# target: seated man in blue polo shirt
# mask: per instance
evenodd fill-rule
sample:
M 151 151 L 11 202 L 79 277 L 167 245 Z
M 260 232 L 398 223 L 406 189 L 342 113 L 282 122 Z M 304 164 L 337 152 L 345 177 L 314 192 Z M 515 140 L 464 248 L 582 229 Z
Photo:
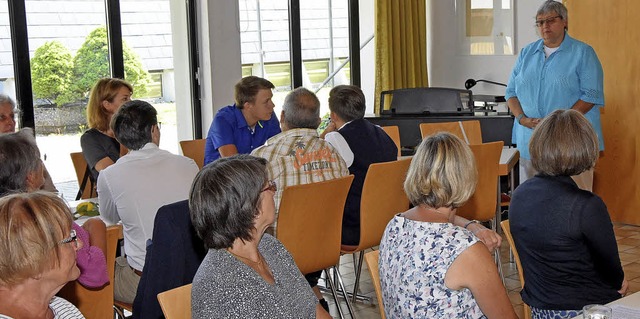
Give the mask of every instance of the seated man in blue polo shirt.
M 279 122 L 273 111 L 274 107 L 272 90 L 274 86 L 270 81 L 256 76 L 249 76 L 240 80 L 235 86 L 235 104 L 224 107 L 218 111 L 209 130 L 206 143 L 204 163 L 205 165 L 221 157 L 227 157 L 237 154 L 249 154 L 254 149 L 264 144 L 267 139 L 281 132 Z

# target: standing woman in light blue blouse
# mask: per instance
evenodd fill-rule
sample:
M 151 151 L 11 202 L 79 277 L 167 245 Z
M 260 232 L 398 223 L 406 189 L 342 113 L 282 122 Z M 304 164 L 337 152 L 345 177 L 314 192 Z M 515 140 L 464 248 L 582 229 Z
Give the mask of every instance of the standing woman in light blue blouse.
M 505 96 L 509 108 L 515 117 L 512 141 L 517 144 L 520 155 L 520 184 L 537 173 L 531 164 L 529 149 L 529 141 L 535 127 L 542 119 L 556 110 L 572 108 L 584 114 L 597 133 L 600 150 L 604 150 L 604 143 L 600 118 L 600 108 L 604 104 L 603 81 L 603 72 L 601 64 L 593 48 L 587 44 L 572 38 L 568 33 L 568 10 L 561 2 L 547 0 L 539 8 L 536 14 L 535 27 L 541 39 L 528 45 L 521 50 L 509 80 Z M 593 168 L 579 175 L 573 177 L 580 188 L 591 191 L 593 182 Z
M 454 225 L 457 208 L 463 205 L 475 191 L 477 176 L 474 157 L 467 145 L 456 137 L 448 133 L 440 133 L 428 137 L 420 144 L 409 168 L 404 185 L 405 191 L 414 207 L 394 217 L 386 227 L 380 246 L 379 268 L 385 314 L 387 318 L 508 318 L 517 318 L 498 274 L 497 268 L 487 247 L 467 228 Z
M 193 183 L 189 199 L 191 219 L 198 236 L 203 240 L 208 251 L 193 280 L 192 293 L 192 315 L 193 319 L 206 318 L 331 318 L 319 303 L 318 299 L 296 265 L 292 257 L 278 240 L 263 232 L 275 221 L 275 206 L 274 195 L 277 189 L 274 182 L 268 180 L 265 159 L 243 154 L 219 159 L 205 166 L 198 174 Z

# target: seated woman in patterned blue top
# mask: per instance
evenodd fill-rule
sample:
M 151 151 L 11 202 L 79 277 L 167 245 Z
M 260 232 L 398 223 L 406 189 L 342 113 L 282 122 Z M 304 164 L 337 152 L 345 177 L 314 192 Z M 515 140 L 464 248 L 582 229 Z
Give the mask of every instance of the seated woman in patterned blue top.
M 414 207 L 394 217 L 387 226 L 381 242 L 379 267 L 384 309 L 387 318 L 517 318 L 498 275 L 497 268 L 486 246 L 469 230 L 455 225 L 457 208 L 463 205 L 474 193 L 477 180 L 475 161 L 469 147 L 456 137 L 448 133 L 439 133 L 428 137 L 420 144 L 410 166 L 404 185 L 405 191 Z

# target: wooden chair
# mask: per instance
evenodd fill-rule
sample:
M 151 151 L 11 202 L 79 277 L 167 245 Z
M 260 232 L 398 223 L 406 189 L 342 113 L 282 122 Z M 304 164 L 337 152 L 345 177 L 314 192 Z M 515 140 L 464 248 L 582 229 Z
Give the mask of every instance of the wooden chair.
M 427 123 L 420 123 L 420 131 L 423 139 L 428 136 L 441 131 L 448 132 L 458 137 L 469 144 L 482 144 L 482 136 L 480 124 L 479 120 L 470 120 L 468 121 L 447 122 Z
M 350 315 L 353 317 L 353 310 L 337 267 L 340 259 L 340 254 L 342 219 L 346 198 L 354 176 L 350 175 L 344 177 L 321 182 L 291 186 L 284 188 L 279 209 L 277 228 L 277 237 L 292 255 L 295 262 L 302 274 L 306 274 L 321 270 L 324 270 L 341 318 L 343 314 L 338 301 L 337 293 L 330 274 L 329 269 L 333 269 L 335 273 L 347 304 Z
M 398 126 L 381 126 L 381 127 L 394 142 L 397 147 L 398 151 L 398 155 L 396 156 L 400 157 L 402 156 L 401 151 L 401 144 L 399 128 Z
M 475 192 L 469 200 L 461 207 L 457 211 L 457 215 L 464 217 L 470 220 L 477 220 L 483 222 L 490 222 L 492 230 L 498 231 L 495 218 L 498 204 L 499 184 L 499 166 L 500 156 L 503 146 L 503 141 L 473 145 L 469 145 L 475 158 L 478 175 L 478 180 Z M 504 280 L 501 268 L 500 254 L 498 249 L 494 254 L 501 277 Z
M 510 230 L 510 224 L 509 220 L 503 220 L 500 224 L 506 238 L 510 246 L 511 251 L 515 260 L 516 266 L 518 271 L 519 279 L 521 284 L 521 288 L 524 288 L 525 279 L 524 278 L 523 270 L 515 244 L 512 236 Z M 523 302 L 524 319 L 531 319 L 531 310 L 530 306 Z
M 91 173 L 86 161 L 82 152 L 71 152 L 70 155 L 76 174 L 79 188 L 82 188 L 83 180 L 87 180 L 84 182 L 85 186 L 79 199 L 84 199 L 97 197 L 97 194 L 95 190 L 94 184 L 91 177 Z
M 359 253 L 358 262 L 353 265 L 356 270 L 356 278 L 352 298 L 352 302 L 356 301 L 363 259 L 365 250 L 379 245 L 385 228 L 394 215 L 406 211 L 409 207 L 409 201 L 404 190 L 404 182 L 411 160 L 411 158 L 396 161 L 371 164 L 366 174 L 361 197 L 360 220 L 360 238 L 358 246 L 341 245 L 341 254 L 352 254 Z
M 204 158 L 206 139 L 197 139 L 193 140 L 185 140 L 179 142 L 184 156 L 188 157 L 194 160 L 200 169 L 204 166 Z
M 75 305 L 86 318 L 105 319 L 113 319 L 113 301 L 114 290 L 113 286 L 114 274 L 114 267 L 107 267 L 110 282 L 101 288 L 97 289 L 90 289 L 83 286 L 76 281 L 70 282 L 57 294 Z M 114 265 L 117 245 L 119 237 L 122 232 L 122 225 L 107 226 L 106 233 L 106 242 L 107 246 L 106 259 L 107 265 Z
M 182 286 L 158 294 L 157 297 L 163 312 L 166 319 L 191 319 L 191 294 L 192 284 Z
M 379 271 L 379 251 L 372 251 L 365 254 L 364 258 L 371 276 L 379 306 L 378 309 L 380 313 L 382 319 L 386 319 L 382 297 L 381 286 Z

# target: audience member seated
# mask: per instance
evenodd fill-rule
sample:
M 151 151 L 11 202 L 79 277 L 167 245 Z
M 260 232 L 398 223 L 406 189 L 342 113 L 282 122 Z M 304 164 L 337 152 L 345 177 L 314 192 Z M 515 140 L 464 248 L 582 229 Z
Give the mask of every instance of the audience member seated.
M 0 94 L 0 134 L 9 133 L 14 133 L 16 130 L 16 123 L 15 119 L 16 115 L 16 103 L 8 96 L 4 94 Z M 57 193 L 58 191 L 52 181 L 52 179 L 46 167 L 43 167 L 45 180 L 42 189 L 48 191 Z M 36 144 L 35 139 L 33 139 L 33 143 Z M 29 134 L 33 134 L 32 130 Z
M 342 245 L 348 245 L 357 246 L 360 239 L 360 205 L 362 189 L 365 177 L 370 164 L 381 162 L 393 161 L 397 159 L 397 147 L 391 138 L 378 126 L 372 124 L 364 119 L 366 107 L 364 94 L 360 88 L 350 85 L 340 85 L 333 88 L 329 94 L 330 122 L 322 135 L 328 142 L 336 148 L 348 166 L 350 173 L 355 176 L 346 201 L 342 229 Z
M 226 157 L 238 154 L 248 154 L 256 148 L 264 144 L 266 140 L 281 132 L 278 120 L 273 111 L 274 107 L 272 90 L 274 86 L 270 81 L 256 76 L 249 76 L 240 80 L 235 86 L 235 104 L 227 106 L 219 110 L 215 116 L 208 133 L 206 142 L 204 163 L 205 165 L 221 157 Z
M 159 293 L 188 284 L 192 283 L 193 278 L 207 251 L 202 240 L 198 237 L 192 224 L 187 199 L 176 203 L 163 206 L 157 211 L 151 244 L 147 246 L 147 251 L 145 263 L 133 305 L 133 317 L 141 319 L 164 319 L 163 313 L 157 298 Z
M 121 155 L 121 146 L 115 138 L 113 132 L 109 127 L 112 116 L 123 104 L 130 100 L 133 93 L 133 87 L 126 81 L 116 78 L 103 78 L 96 83 L 91 91 L 86 111 L 89 130 L 86 131 L 81 137 L 81 145 L 83 154 L 91 172 L 92 181 L 95 182 L 100 171 L 115 163 Z
M 267 169 L 269 180 L 274 181 L 278 188 L 274 197 L 276 210 L 276 222 L 281 196 L 285 187 L 289 186 L 323 181 L 346 176 L 349 172 L 346 164 L 334 147 L 324 140 L 318 137 L 317 129 L 320 123 L 320 102 L 314 93 L 305 88 L 301 87 L 292 91 L 286 96 L 280 118 L 281 126 L 283 132 L 271 138 L 262 146 L 253 151 L 252 155 L 267 159 Z M 322 271 L 305 275 L 323 307 L 328 311 L 328 305 L 317 286 Z M 277 222 L 266 231 L 275 236 Z
M 593 168 L 599 155 L 598 139 L 593 127 L 582 114 L 574 110 L 557 110 L 546 117 L 535 129 L 529 144 L 532 166 L 539 173 L 520 185 L 513 194 L 509 211 L 510 227 L 523 269 L 525 283 L 521 293 L 523 302 L 531 306 L 533 318 L 571 318 L 579 314 L 584 305 L 591 304 L 605 304 L 624 296 L 628 287 L 620 261 L 612 223 L 606 206 L 600 197 L 589 191 L 580 189 L 571 177 Z
M 111 122 L 111 127 L 117 140 L 131 151 L 115 163 L 101 171 L 97 183 L 97 188 L 102 218 L 111 223 L 122 222 L 124 238 L 124 252 L 127 257 L 121 256 L 116 259 L 114 294 L 116 300 L 128 303 L 133 303 L 144 265 L 146 252 L 146 243 L 153 233 L 154 220 L 159 207 L 187 198 L 192 181 L 199 169 L 194 160 L 159 149 L 160 135 L 157 119 L 157 113 L 153 106 L 146 102 L 137 99 L 124 104 L 114 115 Z
M 497 271 L 495 262 L 487 249 L 471 231 L 459 226 L 460 220 L 456 215 L 457 208 L 462 206 L 474 193 L 477 180 L 477 173 L 473 156 L 468 146 L 458 138 L 448 133 L 441 133 L 428 137 L 420 144 L 409 168 L 404 185 L 405 192 L 414 207 L 403 213 L 396 215 L 387 225 L 380 246 L 379 268 L 384 309 L 387 318 L 517 318 Z
M 77 242 L 76 232 L 72 228 L 72 215 L 66 203 L 56 196 L 48 192 L 39 191 L 32 193 L 17 193 L 0 198 L 0 255 L 3 259 L 0 263 L 0 318 L 84 318 L 80 311 L 69 302 L 54 295 L 68 282 L 74 280 L 80 275 L 80 271 L 76 265 L 75 258 L 76 251 L 81 244 Z
M 0 134 L 0 157 L 2 164 L 0 168 L 0 198 L 14 193 L 33 192 L 41 189 L 45 179 L 43 175 L 44 167 L 31 129 L 27 128 L 15 133 Z M 72 222 L 72 227 L 83 245 L 77 251 L 76 261 L 81 273 L 78 279 L 79 283 L 88 288 L 98 288 L 109 282 L 105 259 L 106 243 L 106 227 L 103 221 L 98 218 L 91 218 L 86 220 L 82 227 Z
M 203 239 L 208 252 L 193 280 L 192 293 L 192 318 L 330 318 L 329 314 L 321 307 L 308 284 L 300 272 L 291 256 L 278 240 L 263 232 L 275 221 L 275 205 L 273 197 L 277 187 L 267 179 L 266 160 L 248 155 L 238 155 L 233 157 L 220 159 L 204 167 L 194 181 L 189 200 L 192 221 L 197 233 Z

